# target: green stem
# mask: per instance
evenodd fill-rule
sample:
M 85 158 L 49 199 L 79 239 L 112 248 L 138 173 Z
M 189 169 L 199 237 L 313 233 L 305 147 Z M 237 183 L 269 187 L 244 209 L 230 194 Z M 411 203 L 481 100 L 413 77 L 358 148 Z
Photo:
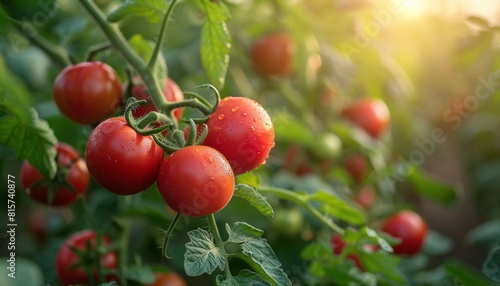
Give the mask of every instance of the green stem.
M 227 277 L 232 277 L 229 266 L 228 255 L 225 250 L 224 245 L 217 226 L 214 214 L 211 214 L 207 216 L 207 217 L 210 229 L 215 238 L 216 246 L 218 246 L 220 251 L 224 257 L 225 261 L 225 272 Z
M 172 0 L 172 1 L 169 6 L 167 11 L 164 15 L 162 21 L 159 36 L 147 67 L 151 70 L 154 70 L 157 62 L 158 57 L 162 49 L 163 44 L 166 34 L 167 26 L 175 5 L 177 4 L 177 0 Z
M 135 52 L 119 29 L 117 25 L 112 25 L 106 21 L 106 18 L 102 11 L 96 5 L 92 0 L 80 0 L 80 2 L 104 33 L 107 37 L 111 44 L 123 57 L 138 73 L 142 78 L 152 100 L 155 106 L 159 111 L 168 103 L 164 97 L 160 82 L 154 74 L 148 67 L 143 59 Z
M 27 23 L 22 24 L 22 23 L 14 19 L 11 19 L 16 28 L 23 37 L 39 48 L 45 53 L 58 65 L 62 68 L 72 64 L 71 63 L 69 56 L 66 50 L 59 46 L 53 44 L 43 37 L 31 26 Z M 24 30 L 28 27 L 35 33 L 26 34 Z
M 340 235 L 344 235 L 344 230 L 340 227 L 334 223 L 327 217 L 311 205 L 308 202 L 308 197 L 305 195 L 303 195 L 284 189 L 272 187 L 258 187 L 257 189 L 260 193 L 264 194 L 273 195 L 279 198 L 291 201 L 306 209 L 308 212 L 324 224 L 334 231 L 340 234 Z
M 167 250 L 169 241 L 172 236 L 173 231 L 181 216 L 181 214 L 179 213 L 177 213 L 174 218 L 171 222 L 165 234 L 162 250 L 162 260 L 164 260 L 164 258 L 170 258 L 167 254 Z

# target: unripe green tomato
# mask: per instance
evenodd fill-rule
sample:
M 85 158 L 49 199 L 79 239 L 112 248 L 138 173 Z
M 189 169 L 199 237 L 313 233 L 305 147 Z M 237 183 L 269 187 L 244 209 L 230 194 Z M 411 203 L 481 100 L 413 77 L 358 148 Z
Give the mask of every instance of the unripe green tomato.
M 277 232 L 279 236 L 287 238 L 292 238 L 298 235 L 303 229 L 304 222 L 303 220 L 303 216 L 300 210 L 296 208 L 285 209 L 276 209 L 274 216 L 271 220 L 270 225 L 271 229 Z
M 330 160 L 335 159 L 339 157 L 342 151 L 342 142 L 340 138 L 336 135 L 332 133 L 324 133 L 319 137 L 317 142 L 311 150 L 316 157 L 322 159 Z

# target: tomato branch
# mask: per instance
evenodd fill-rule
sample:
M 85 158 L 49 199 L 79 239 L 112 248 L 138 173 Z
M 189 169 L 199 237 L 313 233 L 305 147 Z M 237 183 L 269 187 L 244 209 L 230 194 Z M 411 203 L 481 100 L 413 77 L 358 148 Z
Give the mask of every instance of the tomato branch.
M 266 187 L 262 186 L 257 188 L 258 191 L 263 194 L 273 195 L 279 198 L 291 201 L 297 204 L 305 209 L 312 215 L 319 220 L 324 224 L 334 231 L 342 235 L 344 234 L 344 230 L 324 215 L 317 209 L 310 204 L 309 203 L 308 195 L 304 195 L 284 189 L 272 187 Z
M 226 276 L 228 277 L 232 277 L 232 275 L 230 271 L 229 264 L 228 255 L 224 247 L 224 244 L 220 235 L 216 222 L 214 214 L 211 214 L 207 216 L 209 227 L 214 237 L 216 244 L 219 248 L 219 250 L 222 254 L 224 256 L 225 262 L 225 268 Z

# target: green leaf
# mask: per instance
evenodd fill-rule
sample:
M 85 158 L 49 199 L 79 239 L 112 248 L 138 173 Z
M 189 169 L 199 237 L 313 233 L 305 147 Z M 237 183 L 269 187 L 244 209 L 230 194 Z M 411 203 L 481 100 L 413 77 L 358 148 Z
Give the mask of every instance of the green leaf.
M 310 196 L 310 200 L 319 202 L 321 205 L 320 209 L 325 213 L 332 216 L 336 217 L 345 221 L 352 224 L 365 224 L 366 220 L 362 212 L 354 207 L 350 206 L 345 202 L 338 198 L 332 194 L 320 191 Z
M 389 243 L 386 241 L 385 237 L 383 237 L 376 232 L 376 231 L 372 229 L 367 227 L 363 227 L 359 232 L 360 234 L 372 239 L 375 240 L 378 245 L 384 250 L 391 253 L 393 252 L 393 250 Z
M 496 244 L 500 237 L 500 219 L 496 220 L 489 221 L 478 226 L 471 230 L 466 236 L 465 241 L 470 245 L 476 247 L 483 247 L 485 246 L 490 247 Z
M 252 172 L 248 172 L 243 174 L 238 175 L 235 179 L 237 184 L 245 184 L 251 186 L 256 187 L 260 185 L 260 180 L 258 176 L 254 173 Z
M 471 267 L 461 262 L 454 260 L 449 260 L 443 264 L 445 271 L 451 276 L 456 278 L 465 285 L 484 286 L 490 285 L 492 284 L 479 273 Z
M 269 286 L 270 284 L 264 280 L 261 276 L 256 273 L 252 272 L 248 270 L 244 269 L 236 276 L 228 277 L 225 281 L 221 275 L 217 276 L 217 285 L 224 286 L 245 286 L 249 285 L 256 286 Z
M 154 43 L 146 40 L 139 34 L 135 34 L 128 40 L 133 49 L 137 52 L 140 57 L 146 61 L 149 61 L 154 50 Z M 161 81 L 167 76 L 167 66 L 165 58 L 161 52 L 157 59 L 155 67 L 155 74 L 157 78 Z
M 246 200 L 254 207 L 263 215 L 267 217 L 271 217 L 275 214 L 271 206 L 267 201 L 265 197 L 260 194 L 256 189 L 247 185 L 241 184 L 235 185 L 234 195 L 242 198 Z
M 490 26 L 487 20 L 481 17 L 473 16 L 469 16 L 471 17 L 466 18 L 466 21 L 481 28 L 486 29 L 490 27 Z
M 213 242 L 213 236 L 205 230 L 199 228 L 188 232 L 190 240 L 186 245 L 187 250 L 186 251 L 184 261 L 184 268 L 188 276 L 198 276 L 205 273 L 210 274 L 218 267 L 222 270 L 225 265 L 225 260 L 223 255 Z
M 500 283 L 500 246 L 498 246 L 492 250 L 488 255 L 488 256 L 483 265 L 482 269 L 484 274 L 489 278 L 494 281 L 498 283 Z
M 399 257 L 391 255 L 386 252 L 382 251 L 378 251 L 370 253 L 364 252 L 359 252 L 358 254 L 360 257 L 362 264 L 368 271 L 373 273 L 377 273 L 389 279 L 404 285 L 405 279 L 401 272 L 399 271 L 398 266 L 400 259 Z
M 15 257 L 15 261 L 16 265 L 15 269 L 14 278 L 7 275 L 10 273 L 8 258 L 3 257 L 0 261 L 0 285 L 5 286 L 11 286 L 40 285 L 45 285 L 44 278 L 41 270 L 38 265 L 31 261 L 23 258 Z
M 409 181 L 414 187 L 417 192 L 426 197 L 440 203 L 447 205 L 451 205 L 456 203 L 458 199 L 457 192 L 457 186 L 453 186 L 449 184 L 444 183 L 436 179 L 432 178 L 417 168 L 413 167 L 408 173 L 406 177 Z
M 141 284 L 151 284 L 154 282 L 155 278 L 154 272 L 152 270 L 149 266 L 145 266 L 141 265 L 142 266 L 136 266 L 127 268 L 127 269 L 128 270 L 123 273 L 124 278 L 128 280 L 132 280 L 140 283 Z
M 206 72 L 212 84 L 219 88 L 223 88 L 230 58 L 231 38 L 225 22 L 229 19 L 229 11 L 222 1 L 198 0 L 195 3 L 203 12 L 207 16 L 201 32 L 201 57 L 202 65 Z
M 452 249 L 453 245 L 453 240 L 437 232 L 432 230 L 428 230 L 427 237 L 424 244 L 423 248 L 425 252 L 435 256 L 444 254 L 448 252 Z
M 168 6 L 167 1 L 163 0 L 126 0 L 123 4 L 111 12 L 107 17 L 108 21 L 113 22 L 117 22 L 129 15 L 135 15 L 139 16 L 144 17 L 151 23 L 155 23 L 160 21 Z
M 282 286 L 291 285 L 291 283 L 287 276 L 281 268 L 281 264 L 278 260 L 272 248 L 267 242 L 267 240 L 259 237 L 264 233 L 262 231 L 242 222 L 238 222 L 234 224 L 232 229 L 226 224 L 226 229 L 229 235 L 229 240 L 225 243 L 240 243 L 241 248 L 240 252 L 231 254 L 230 256 L 238 258 L 244 261 L 252 267 L 261 276 L 272 285 L 278 285 Z
M 292 142 L 300 145 L 307 148 L 313 146 L 315 142 L 314 137 L 310 131 L 310 128 L 303 123 L 287 112 L 275 111 L 271 111 L 271 116 L 275 132 L 275 140 L 278 141 Z
M 30 109 L 27 117 L 23 111 L 5 100 L 0 100 L 0 110 L 6 111 L 7 115 L 0 117 L 0 145 L 4 145 L 14 149 L 18 160 L 27 159 L 31 165 L 42 173 L 45 178 L 51 179 L 55 176 L 57 168 L 55 158 L 56 152 L 54 147 L 57 141 L 57 139 L 46 121 L 39 119 L 37 112 L 33 109 Z

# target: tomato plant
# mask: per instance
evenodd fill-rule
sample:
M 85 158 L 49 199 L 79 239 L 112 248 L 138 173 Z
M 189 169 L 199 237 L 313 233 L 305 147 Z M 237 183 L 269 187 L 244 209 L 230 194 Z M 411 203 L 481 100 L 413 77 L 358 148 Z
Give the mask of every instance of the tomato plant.
M 388 218 L 382 227 L 381 230 L 395 237 L 401 239 L 399 243 L 393 246 L 395 254 L 399 254 L 414 255 L 420 251 L 424 243 L 427 236 L 427 226 L 424 220 L 417 214 L 411 211 L 405 210 L 397 213 Z
M 366 176 L 368 172 L 368 166 L 369 168 L 367 161 L 361 155 L 357 154 L 350 154 L 344 161 L 344 165 L 346 169 L 350 174 L 356 183 L 359 183 L 363 181 L 363 180 Z
M 100 277 L 106 277 L 107 282 L 113 279 L 113 274 L 105 273 L 116 269 L 118 265 L 118 256 L 116 252 L 110 252 L 102 253 L 97 250 L 110 245 L 113 243 L 109 237 L 105 236 L 98 238 L 96 232 L 92 230 L 84 230 L 74 234 L 66 239 L 59 248 L 56 257 L 56 267 L 59 278 L 64 285 L 83 284 L 96 283 L 100 281 Z M 82 250 L 82 253 L 77 252 Z
M 336 255 L 341 255 L 344 250 L 346 246 L 346 242 L 344 241 L 340 235 L 336 234 L 332 236 L 331 241 L 333 249 L 333 253 Z M 361 263 L 360 259 L 356 254 L 352 253 L 348 253 L 345 257 L 349 260 L 353 262 L 356 267 L 361 270 L 365 270 L 362 264 Z
M 124 117 L 117 117 L 108 119 L 97 126 L 90 136 L 86 149 L 86 157 L 87 165 L 92 176 L 99 184 L 109 191 L 121 195 L 130 195 L 143 191 L 155 182 L 161 162 L 164 156 L 163 150 L 156 144 L 151 136 L 142 136 L 129 126 Z
M 119 104 L 122 96 L 121 84 L 121 80 L 113 69 L 105 63 L 99 62 L 86 62 L 72 65 L 71 65 L 62 70 L 55 80 L 53 90 L 54 99 L 61 113 L 73 121 L 83 124 L 93 124 L 111 115 Z
M 342 116 L 348 119 L 352 122 L 360 127 L 364 130 L 371 136 L 374 138 L 379 138 L 383 134 L 387 127 L 389 123 L 390 115 L 389 111 L 386 105 L 382 100 L 378 99 L 364 99 L 354 103 L 344 108 L 342 112 Z
M 207 121 L 207 125 L 209 129 L 208 134 L 202 145 L 210 146 L 221 152 L 231 165 L 235 176 L 252 170 L 264 163 L 274 145 L 274 130 L 272 121 L 265 109 L 257 102 L 247 98 L 237 97 L 226 97 L 220 103 L 214 112 Z
M 173 210 L 188 216 L 203 216 L 214 213 L 219 211 L 227 205 L 233 194 L 234 186 L 234 176 L 230 166 L 226 159 L 215 149 L 205 146 L 189 146 L 175 152 L 165 159 L 161 164 L 158 175 L 157 183 L 159 192 L 164 200 Z
M 89 172 L 85 163 L 74 148 L 64 143 L 58 143 L 55 147 L 57 154 L 58 173 L 54 179 L 50 180 L 46 178 L 35 168 L 29 162 L 24 161 L 21 170 L 21 182 L 28 195 L 34 200 L 40 203 L 53 206 L 66 206 L 72 203 L 80 197 L 86 190 L 89 183 Z
M 291 74 L 293 70 L 293 43 L 288 35 L 284 34 L 276 34 L 263 37 L 253 44 L 251 51 L 251 58 L 254 66 L 257 71 L 264 76 L 286 76 Z
M 143 116 L 152 111 L 157 111 L 157 110 L 151 100 L 146 88 L 143 84 L 138 84 L 133 87 L 132 91 L 132 95 L 136 98 L 142 100 L 146 100 L 148 103 L 137 107 L 133 112 L 134 117 L 138 118 Z M 183 100 L 184 98 L 183 94 L 178 85 L 170 78 L 165 78 L 164 83 L 163 92 L 166 100 L 172 102 L 177 102 Z M 179 120 L 182 114 L 182 109 L 174 109 L 174 116 Z

